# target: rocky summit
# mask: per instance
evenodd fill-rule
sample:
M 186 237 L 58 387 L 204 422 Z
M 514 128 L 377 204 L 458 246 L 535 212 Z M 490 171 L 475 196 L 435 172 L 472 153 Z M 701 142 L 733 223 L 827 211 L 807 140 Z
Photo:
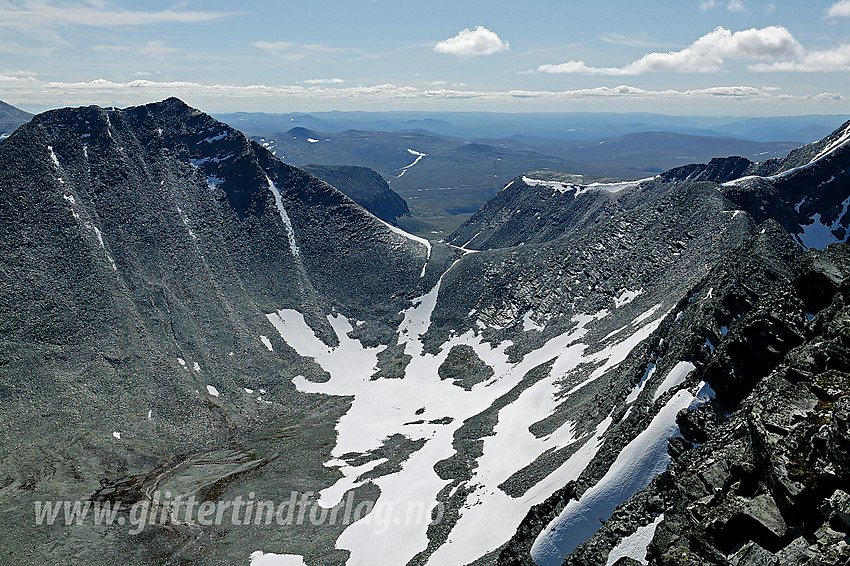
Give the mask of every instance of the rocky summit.
M 173 98 L 141 107 L 61 109 L 34 116 L 0 144 L 0 564 L 225 564 L 346 565 L 847 564 L 850 521 L 850 334 L 850 211 L 850 123 L 785 158 L 756 163 L 734 156 L 682 167 L 637 182 L 536 169 L 514 179 L 444 242 L 423 239 L 405 203 L 368 169 L 350 167 L 292 167 L 238 131 Z

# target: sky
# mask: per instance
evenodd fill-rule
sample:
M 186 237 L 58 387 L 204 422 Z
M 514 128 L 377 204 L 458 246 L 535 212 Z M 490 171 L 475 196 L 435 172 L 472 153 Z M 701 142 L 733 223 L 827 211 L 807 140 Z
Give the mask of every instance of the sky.
M 231 2 L 220 1 L 0 0 L 0 100 L 34 112 L 56 107 L 86 105 L 129 106 L 176 96 L 207 112 L 302 112 L 332 110 L 484 111 L 509 112 L 563 111 L 650 112 L 684 115 L 758 116 L 850 113 L 850 0 L 662 0 L 658 1 L 482 0 L 322 0 Z

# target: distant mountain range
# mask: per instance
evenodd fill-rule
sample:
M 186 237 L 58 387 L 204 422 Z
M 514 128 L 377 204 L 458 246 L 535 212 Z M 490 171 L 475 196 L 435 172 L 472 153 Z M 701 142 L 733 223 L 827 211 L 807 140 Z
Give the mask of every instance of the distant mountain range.
M 619 137 L 577 142 L 521 136 L 515 136 L 506 140 L 476 140 L 476 142 L 546 153 L 585 164 L 592 164 L 598 167 L 616 166 L 640 173 L 656 173 L 681 165 L 705 161 L 721 155 L 736 155 L 759 161 L 784 156 L 801 144 L 790 142 L 758 142 L 728 137 L 700 136 L 659 131 L 628 134 Z M 608 174 L 614 175 L 613 167 Z
M 215 115 L 221 120 L 252 135 L 268 136 L 286 131 L 294 127 L 301 127 L 321 132 L 338 133 L 348 130 L 356 130 L 427 134 L 467 141 L 479 138 L 505 139 L 517 135 L 563 140 L 596 140 L 649 131 L 660 131 L 700 136 L 733 137 L 746 140 L 765 142 L 779 141 L 805 143 L 815 141 L 829 134 L 837 124 L 850 119 L 848 115 L 835 116 L 829 115 L 787 116 L 756 118 L 673 116 L 645 113 L 512 113 L 467 112 L 332 112 L 266 114 L 262 113 L 236 113 Z
M 396 164 L 390 188 L 441 155 L 482 171 L 519 158 L 521 152 L 413 134 L 324 136 L 290 129 L 290 141 L 255 140 L 174 98 L 140 107 L 59 109 L 37 115 L 0 142 L 0 545 L 9 564 L 234 564 L 448 566 L 635 564 L 842 564 L 847 551 L 850 468 L 850 121 L 820 140 L 766 162 L 727 156 L 630 181 L 548 169 L 520 172 L 442 242 L 412 235 L 377 214 L 404 219 L 404 208 L 368 170 L 346 167 L 312 168 L 376 210 L 373 214 L 334 186 L 278 158 L 302 152 L 375 150 L 377 161 Z M 73 514 L 74 507 L 100 510 L 121 505 L 112 522 Z

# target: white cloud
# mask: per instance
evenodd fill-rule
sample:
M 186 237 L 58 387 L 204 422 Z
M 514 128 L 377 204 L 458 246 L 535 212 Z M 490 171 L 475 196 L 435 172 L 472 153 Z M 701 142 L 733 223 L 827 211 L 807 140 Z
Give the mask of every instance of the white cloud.
M 850 0 L 841 0 L 831 5 L 826 11 L 826 16 L 830 18 L 850 17 Z
M 342 79 L 338 78 L 323 79 L 317 78 L 315 79 L 310 79 L 302 81 L 303 84 L 317 85 L 322 84 L 340 84 L 346 82 Z
M 440 42 L 435 45 L 434 50 L 439 53 L 448 54 L 464 57 L 493 54 L 509 50 L 509 43 L 501 40 L 497 34 L 479 25 L 473 30 L 466 28 L 453 37 Z
M 91 50 L 102 53 L 114 53 L 118 52 L 123 53 L 132 52 L 137 53 L 146 57 L 161 57 L 179 51 L 179 49 L 167 46 L 161 41 L 149 41 L 142 45 L 94 45 L 90 46 Z
M 806 72 L 831 72 L 850 71 L 850 44 L 842 44 L 835 48 L 823 50 L 810 50 L 800 54 L 794 61 L 783 61 L 758 64 L 749 66 L 750 70 L 761 72 L 783 71 Z
M 650 53 L 623 67 L 592 67 L 581 61 L 570 61 L 566 63 L 540 65 L 537 70 L 543 73 L 573 73 L 612 75 L 638 75 L 651 72 L 705 73 L 719 71 L 725 60 L 730 59 L 758 60 L 790 57 L 801 52 L 802 48 L 787 28 L 779 26 L 771 26 L 759 29 L 754 28 L 733 33 L 727 29 L 720 27 L 696 40 L 693 44 L 679 51 Z
M 173 53 L 179 51 L 178 49 L 166 46 L 162 41 L 148 41 L 145 45 L 139 48 L 138 51 L 141 55 L 152 57 L 162 57 Z
M 271 55 L 279 56 L 284 54 L 296 45 L 291 42 L 281 41 L 273 42 L 259 41 L 252 43 L 252 46 L 256 47 L 265 51 Z
M 0 41 L 0 53 L 4 53 L 16 55 L 25 55 L 32 56 L 49 57 L 53 56 L 57 48 L 58 47 L 36 47 L 30 44 L 28 46 L 17 41 Z
M 658 41 L 652 38 L 647 33 L 643 32 L 638 34 L 629 34 L 611 33 L 605 34 L 599 37 L 601 41 L 612 44 L 623 45 L 634 47 L 655 48 L 663 48 L 678 47 L 671 44 Z
M 120 27 L 138 27 L 156 24 L 167 24 L 172 23 L 183 24 L 198 23 L 221 19 L 238 14 L 238 12 L 224 12 L 179 10 L 174 8 L 158 11 L 148 11 L 113 9 L 105 2 L 67 2 L 59 3 L 48 0 L 27 0 L 16 6 L 5 3 L 0 9 L 0 26 L 19 29 L 44 29 L 73 26 L 101 27 L 105 28 Z
M 97 52 L 102 52 L 106 53 L 113 52 L 130 52 L 130 46 L 126 45 L 91 45 L 90 49 Z
M 700 11 L 704 12 L 723 7 L 730 12 L 741 12 L 745 11 L 746 7 L 742 0 L 729 0 L 728 2 L 724 2 L 717 0 L 702 0 L 699 4 Z
M 0 75 L 0 87 L 9 101 L 24 104 L 43 104 L 50 100 L 60 100 L 65 104 L 79 104 L 132 105 L 177 96 L 197 105 L 221 105 L 223 100 L 233 107 L 243 109 L 246 104 L 264 104 L 276 107 L 284 102 L 314 105 L 319 101 L 335 106 L 348 101 L 364 104 L 384 105 L 393 103 L 422 105 L 430 102 L 449 101 L 477 103 L 510 104 L 525 101 L 533 104 L 560 103 L 572 100 L 625 100 L 647 102 L 676 102 L 721 100 L 807 103 L 820 104 L 843 99 L 840 93 L 792 95 L 770 86 L 757 87 L 744 85 L 717 86 L 690 90 L 653 90 L 626 85 L 557 91 L 535 90 L 484 91 L 442 87 L 427 88 L 390 84 L 345 86 L 307 85 L 239 85 L 205 84 L 178 81 L 162 82 L 140 79 L 124 82 L 117 82 L 101 79 L 83 82 L 46 82 L 31 76 Z
M 347 48 L 341 48 L 317 44 L 313 44 L 301 45 L 285 41 L 270 42 L 262 41 L 252 43 L 252 46 L 256 47 L 264 51 L 270 55 L 286 60 L 291 60 L 295 61 L 303 59 L 308 56 L 315 56 L 347 53 L 351 54 L 363 52 L 359 49 Z

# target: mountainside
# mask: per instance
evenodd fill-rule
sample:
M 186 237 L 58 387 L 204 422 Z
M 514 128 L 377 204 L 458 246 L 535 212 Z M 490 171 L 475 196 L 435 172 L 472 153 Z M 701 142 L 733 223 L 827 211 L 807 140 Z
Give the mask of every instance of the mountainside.
M 405 200 L 391 189 L 379 174 L 373 170 L 364 167 L 320 165 L 305 165 L 304 170 L 333 186 L 367 210 L 379 218 L 408 232 L 422 232 L 429 229 L 427 224 L 413 217 Z
M 322 370 L 299 357 L 279 339 L 265 314 L 288 308 L 298 309 L 321 336 L 335 337 L 327 314 L 343 303 L 353 319 L 377 321 L 382 303 L 398 313 L 406 303 L 403 289 L 416 288 L 428 249 L 394 232 L 330 186 L 280 162 L 235 131 L 174 99 L 158 104 L 118 111 L 93 107 L 54 111 L 38 116 L 0 144 L 0 225 L 3 231 L 2 340 L 2 496 L 6 517 L 0 538 L 8 560 L 59 563 L 151 563 L 164 556 L 211 563 L 248 562 L 244 543 L 209 548 L 202 533 L 186 530 L 173 537 L 168 526 L 149 536 L 135 537 L 116 525 L 103 534 L 88 523 L 60 536 L 66 526 L 32 528 L 33 502 L 48 499 L 143 500 L 168 478 L 188 494 L 220 490 L 237 478 L 264 470 L 252 488 L 269 498 L 305 482 L 315 487 L 332 485 L 333 472 L 321 465 L 336 419 L 346 412 L 346 400 L 297 394 L 290 380 L 296 374 L 322 377 Z M 297 458 L 303 438 L 291 439 L 284 431 L 301 422 L 311 457 Z M 386 333 L 383 323 L 365 323 L 357 329 L 365 342 Z M 260 532 L 229 533 L 220 536 L 251 540 Z M 105 542 L 81 546 L 81 541 L 103 536 Z M 198 536 L 200 547 L 181 548 Z M 69 542 L 55 547 L 51 542 L 61 537 Z
M 723 193 L 759 221 L 768 218 L 775 218 L 805 247 L 822 248 L 831 243 L 847 241 L 850 224 L 850 196 L 848 189 L 850 182 L 848 159 L 850 153 L 850 121 L 824 139 L 794 150 L 786 158 L 754 163 L 742 158 L 713 159 L 708 165 L 691 165 L 669 171 L 660 176 L 667 181 L 710 181 L 722 183 Z
M 33 116 L 26 112 L 4 102 L 0 100 L 0 139 L 6 137 L 19 126 L 27 122 Z
M 773 553 L 800 536 L 821 555 L 838 548 L 843 495 L 835 495 L 828 533 L 810 511 L 844 477 L 823 458 L 819 439 L 806 462 L 780 460 L 817 429 L 844 460 L 843 395 L 846 284 L 850 255 L 842 242 L 823 251 L 788 224 L 788 206 L 831 222 L 833 205 L 850 197 L 845 171 L 850 163 L 843 130 L 784 159 L 757 164 L 734 157 L 630 183 L 540 169 L 516 178 L 444 243 L 417 238 L 375 217 L 336 188 L 276 158 L 287 154 L 267 140 L 268 148 L 174 98 L 164 102 L 120 110 L 93 107 L 57 110 L 37 116 L 0 144 L 0 357 L 0 509 L 0 547 L 10 563 L 127 564 L 487 565 L 510 564 L 601 564 L 616 556 L 657 560 L 670 548 L 692 553 L 694 563 L 724 563 L 750 541 Z M 37 521 L 45 501 L 126 505 L 111 524 L 92 519 Z M 710 458 L 730 460 L 749 444 L 753 464 L 718 466 L 721 490 L 677 488 Z M 357 168 L 313 169 L 357 196 L 367 173 Z M 409 160 L 398 181 L 425 165 L 435 148 L 405 147 Z M 684 529 L 695 501 L 713 518 L 704 532 Z M 493 167 L 500 155 L 468 143 L 456 151 Z M 184 504 L 189 499 L 211 505 L 215 520 Z M 295 142 L 321 146 L 312 132 L 294 131 Z M 136 508 L 151 508 L 155 518 L 140 526 Z M 836 347 L 834 357 L 818 349 L 827 341 Z

